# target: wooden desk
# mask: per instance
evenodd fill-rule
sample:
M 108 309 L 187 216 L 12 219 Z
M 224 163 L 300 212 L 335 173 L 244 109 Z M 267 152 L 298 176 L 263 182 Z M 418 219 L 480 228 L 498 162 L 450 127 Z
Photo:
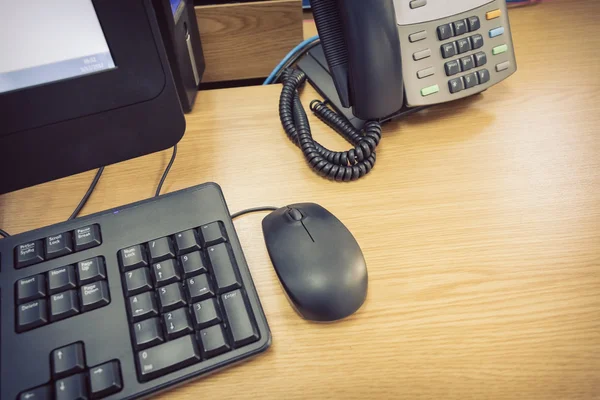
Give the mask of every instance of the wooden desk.
M 593 0 L 563 0 L 510 10 L 519 69 L 513 77 L 482 95 L 437 107 L 386 126 L 376 167 L 366 179 L 352 184 L 329 183 L 308 170 L 299 150 L 286 139 L 276 115 L 280 86 L 219 90 L 200 93 L 195 111 L 188 118 L 188 132 L 179 147 L 179 155 L 164 189 L 171 191 L 212 180 L 221 184 L 232 211 L 259 205 L 284 205 L 299 201 L 315 201 L 332 211 L 351 229 L 362 247 L 369 267 L 370 284 L 367 302 L 353 317 L 336 324 L 313 324 L 298 318 L 284 297 L 262 241 L 261 215 L 244 216 L 235 223 L 274 336 L 272 348 L 259 358 L 167 393 L 160 399 L 386 399 L 581 399 L 600 398 L 600 102 L 600 37 L 597 23 L 600 3 Z M 93 171 L 0 197 L 0 227 L 16 233 L 67 219 L 93 177 Z M 150 197 L 172 152 L 167 151 L 109 167 L 84 212 L 89 213 Z M 314 136 L 328 146 L 345 150 L 348 146 L 328 129 L 313 119 Z M 316 95 L 308 88 L 302 96 L 306 105 Z

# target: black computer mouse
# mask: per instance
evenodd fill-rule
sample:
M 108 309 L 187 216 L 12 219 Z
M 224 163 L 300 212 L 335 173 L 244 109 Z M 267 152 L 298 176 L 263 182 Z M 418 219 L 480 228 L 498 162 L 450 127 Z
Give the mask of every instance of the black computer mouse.
M 368 283 L 368 276 L 364 256 L 356 240 L 347 228 L 332 214 L 324 208 L 314 203 L 302 203 L 280 208 L 265 217 L 262 224 L 265 241 L 271 260 L 289 299 L 298 313 L 306 319 L 316 321 L 334 321 L 347 317 L 359 309 L 366 298 Z

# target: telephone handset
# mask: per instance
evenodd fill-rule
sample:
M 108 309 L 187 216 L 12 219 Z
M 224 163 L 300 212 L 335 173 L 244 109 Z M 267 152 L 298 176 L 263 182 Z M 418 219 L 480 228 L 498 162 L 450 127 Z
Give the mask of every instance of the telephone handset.
M 364 120 L 385 118 L 405 106 L 411 107 L 430 105 L 453 100 L 478 93 L 503 80 L 517 70 L 505 0 L 311 0 L 313 13 L 329 69 L 343 107 L 353 107 L 354 116 Z

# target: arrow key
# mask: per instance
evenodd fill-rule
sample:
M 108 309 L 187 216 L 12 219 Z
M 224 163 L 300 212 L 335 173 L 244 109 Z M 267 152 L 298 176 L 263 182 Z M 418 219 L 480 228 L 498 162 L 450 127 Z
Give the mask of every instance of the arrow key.
M 51 356 L 52 375 L 55 379 L 64 377 L 84 370 L 85 366 L 85 359 L 83 343 L 79 342 L 52 351 Z
M 86 400 L 88 399 L 86 387 L 85 376 L 84 374 L 76 374 L 63 379 L 57 380 L 54 385 L 55 387 L 55 400 Z
M 89 372 L 90 387 L 91 393 L 91 399 L 98 399 L 106 397 L 122 390 L 123 385 L 122 384 L 120 369 L 118 361 L 111 361 L 104 364 L 91 368 Z
M 20 393 L 18 400 L 51 400 L 52 397 L 50 387 L 51 386 L 46 385 L 40 386 L 36 388 L 30 389 Z

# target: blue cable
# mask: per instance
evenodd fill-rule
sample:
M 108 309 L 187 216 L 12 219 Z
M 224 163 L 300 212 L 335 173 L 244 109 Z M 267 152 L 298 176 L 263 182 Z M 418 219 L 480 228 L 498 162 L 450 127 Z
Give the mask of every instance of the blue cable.
M 272 83 L 275 77 L 281 69 L 287 62 L 293 56 L 298 52 L 304 49 L 305 47 L 319 39 L 319 35 L 317 35 L 305 40 L 299 44 L 284 57 L 267 78 L 262 85 L 268 85 Z

